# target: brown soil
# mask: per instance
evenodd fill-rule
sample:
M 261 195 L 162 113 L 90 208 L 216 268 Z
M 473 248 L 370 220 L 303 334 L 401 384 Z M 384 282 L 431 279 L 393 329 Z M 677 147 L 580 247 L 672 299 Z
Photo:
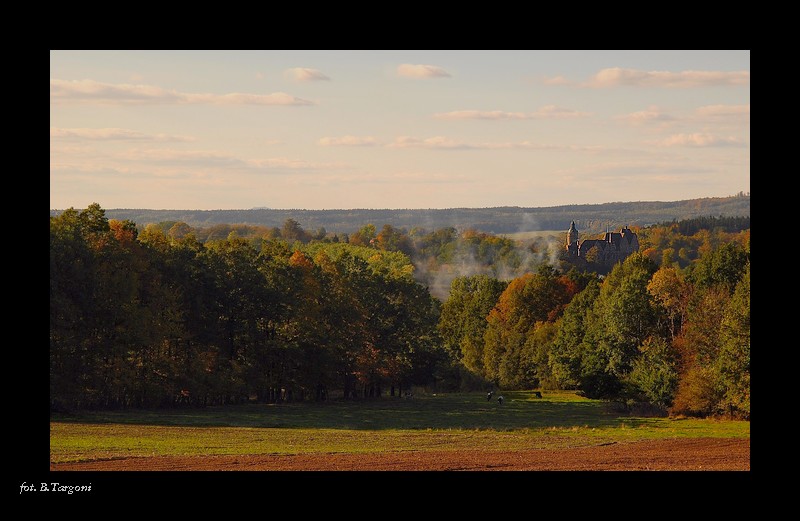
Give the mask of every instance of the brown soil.
M 140 457 L 68 463 L 50 463 L 51 470 L 168 471 L 186 471 L 190 470 L 217 471 L 243 470 L 248 471 L 272 470 L 309 471 L 360 470 L 428 471 L 449 470 L 540 470 L 593 470 L 750 470 L 750 439 L 693 438 L 617 443 L 578 448 L 514 451 L 456 451 L 394 452 L 359 454 L 244 455 L 200 456 L 166 456 Z

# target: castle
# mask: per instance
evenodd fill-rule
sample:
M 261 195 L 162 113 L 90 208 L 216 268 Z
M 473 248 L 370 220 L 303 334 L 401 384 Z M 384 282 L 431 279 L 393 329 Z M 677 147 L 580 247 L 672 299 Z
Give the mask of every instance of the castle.
M 639 250 L 639 244 L 637 235 L 627 225 L 618 232 L 611 232 L 607 231 L 602 239 L 587 239 L 579 242 L 578 233 L 573 220 L 567 233 L 566 248 L 569 255 L 582 258 L 587 261 L 610 266 L 625 259 L 631 254 Z

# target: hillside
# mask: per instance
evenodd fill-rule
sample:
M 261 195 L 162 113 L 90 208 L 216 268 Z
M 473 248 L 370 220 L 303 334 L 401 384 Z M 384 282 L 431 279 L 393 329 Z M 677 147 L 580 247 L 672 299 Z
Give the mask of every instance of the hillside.
M 105 213 L 109 219 L 131 220 L 140 225 L 169 221 L 183 221 L 193 227 L 204 227 L 216 224 L 245 224 L 280 227 L 289 218 L 296 220 L 307 230 L 315 230 L 324 227 L 328 232 L 351 233 L 370 223 L 380 226 L 387 224 L 400 228 L 422 227 L 429 230 L 450 226 L 460 229 L 473 228 L 487 233 L 500 234 L 544 230 L 566 230 L 573 219 L 581 230 L 600 231 L 608 227 L 615 228 L 623 225 L 644 226 L 655 223 L 704 216 L 750 216 L 750 195 L 738 195 L 729 197 L 695 199 L 668 202 L 654 201 L 624 202 L 537 207 L 456 208 L 450 209 L 355 209 L 321 210 L 288 209 L 188 210 L 109 209 Z M 51 210 L 50 215 L 58 215 L 61 210 Z

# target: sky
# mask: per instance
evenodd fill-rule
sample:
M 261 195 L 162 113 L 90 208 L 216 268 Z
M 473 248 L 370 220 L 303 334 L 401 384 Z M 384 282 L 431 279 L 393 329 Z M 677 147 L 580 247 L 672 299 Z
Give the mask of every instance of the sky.
M 101 51 L 50 51 L 50 209 L 83 208 L 96 201 L 104 208 L 183 209 L 245 209 L 259 207 L 287 209 L 533 207 L 629 201 L 669 201 L 707 197 L 722 197 L 750 191 L 750 51 L 399 51 Z

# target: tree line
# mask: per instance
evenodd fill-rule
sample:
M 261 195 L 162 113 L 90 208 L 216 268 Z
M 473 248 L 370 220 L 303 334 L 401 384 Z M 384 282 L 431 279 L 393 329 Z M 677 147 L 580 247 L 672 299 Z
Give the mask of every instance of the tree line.
M 347 398 L 400 394 L 412 384 L 430 384 L 447 358 L 437 339 L 438 302 L 413 280 L 413 267 L 406 255 L 346 244 L 316 243 L 294 250 L 283 240 L 263 240 L 258 248 L 233 234 L 223 240 L 202 244 L 191 234 L 175 239 L 153 225 L 139 232 L 134 222 L 108 220 L 99 204 L 82 211 L 71 209 L 50 220 L 50 399 L 52 409 L 96 407 L 161 406 L 177 403 L 209 405 L 251 401 L 274 402 L 286 400 L 327 399 L 335 392 Z
M 176 223 L 139 227 L 131 221 L 109 220 L 99 204 L 83 210 L 70 209 L 50 218 L 50 408 L 166 406 L 182 403 L 198 405 L 296 400 L 357 399 L 404 394 L 413 385 L 436 385 L 443 389 L 529 388 L 578 389 L 588 396 L 616 400 L 628 405 L 643 402 L 673 414 L 704 415 L 726 414 L 749 418 L 749 230 L 699 229 L 691 236 L 681 235 L 679 222 L 638 230 L 644 248 L 603 275 L 540 258 L 538 264 L 516 264 L 523 273 L 504 278 L 489 270 L 455 278 L 443 303 L 414 277 L 421 263 L 445 263 L 465 254 L 487 267 L 512 262 L 521 250 L 509 239 L 473 231 L 400 229 L 367 225 L 346 237 L 305 231 L 290 219 L 274 233 L 242 238 L 233 225 L 226 236 L 199 241 L 193 228 Z M 692 255 L 676 256 L 667 252 L 683 242 Z
M 745 245 L 729 241 L 703 254 L 697 261 L 683 270 L 676 264 L 659 266 L 643 253 L 635 253 L 614 267 L 606 277 L 572 271 L 563 276 L 545 264 L 536 272 L 515 279 L 507 284 L 481 275 L 456 279 L 442 309 L 439 327 L 445 347 L 475 374 L 503 388 L 545 388 L 578 389 L 590 397 L 616 400 L 628 406 L 641 402 L 674 414 L 702 416 L 726 414 L 750 419 L 750 257 L 748 240 Z
M 695 199 L 667 202 L 618 202 L 599 204 L 580 204 L 546 207 L 505 207 L 483 208 L 417 209 L 354 209 L 322 210 L 257 208 L 244 210 L 162 210 L 140 209 L 107 209 L 109 219 L 128 220 L 142 224 L 166 221 L 183 221 L 196 228 L 228 223 L 245 223 L 267 227 L 279 227 L 289 218 L 296 219 L 312 231 L 323 227 L 336 233 L 353 233 L 366 223 L 389 223 L 398 228 L 425 227 L 431 229 L 467 225 L 480 231 L 495 234 L 542 230 L 566 230 L 573 219 L 581 230 L 605 231 L 606 227 L 616 228 L 622 225 L 643 226 L 677 218 L 682 219 L 705 215 L 750 215 L 750 196 L 742 194 L 737 196 Z M 51 210 L 51 216 L 57 215 L 61 210 Z

